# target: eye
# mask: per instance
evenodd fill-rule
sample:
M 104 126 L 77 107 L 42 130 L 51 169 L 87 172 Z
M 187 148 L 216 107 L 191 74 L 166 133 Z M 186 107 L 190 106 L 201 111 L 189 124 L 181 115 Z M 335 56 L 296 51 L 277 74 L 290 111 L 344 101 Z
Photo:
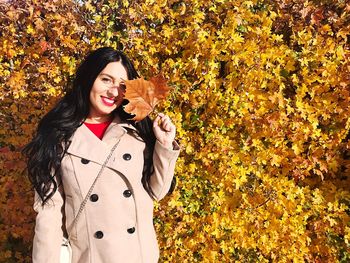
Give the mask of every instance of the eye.
M 106 83 L 111 83 L 111 79 L 106 77 L 104 77 L 103 76 L 102 81 Z
M 120 83 L 119 85 L 120 89 L 124 92 L 126 91 L 126 87 L 125 83 Z

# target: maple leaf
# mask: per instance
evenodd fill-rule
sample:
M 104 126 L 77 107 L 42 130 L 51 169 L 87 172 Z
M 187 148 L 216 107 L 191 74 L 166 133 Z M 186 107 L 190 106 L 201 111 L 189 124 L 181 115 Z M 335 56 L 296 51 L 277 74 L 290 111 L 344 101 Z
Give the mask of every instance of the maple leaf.
M 124 106 L 124 109 L 127 113 L 135 115 L 131 120 L 139 121 L 145 118 L 149 113 L 153 111 L 158 102 L 166 98 L 170 90 L 166 80 L 162 75 L 157 75 L 159 76 L 151 77 L 149 81 L 142 78 L 131 80 L 126 80 L 125 83 L 126 89 L 125 94 L 125 98 L 129 101 L 127 105 Z

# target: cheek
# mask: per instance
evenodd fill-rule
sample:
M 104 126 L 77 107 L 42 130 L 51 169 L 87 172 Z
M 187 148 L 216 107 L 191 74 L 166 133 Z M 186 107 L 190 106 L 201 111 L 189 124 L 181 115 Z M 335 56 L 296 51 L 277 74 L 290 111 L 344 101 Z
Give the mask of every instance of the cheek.
M 89 100 L 90 98 L 90 103 L 93 103 L 95 99 L 94 100 L 95 94 L 92 90 L 90 93 Z
M 104 89 L 104 87 L 102 83 L 97 79 L 94 83 L 90 91 L 90 98 L 94 98 L 98 96 L 99 96 L 99 94 L 103 93 Z
M 93 86 L 90 92 L 90 101 L 93 102 L 91 101 L 96 101 L 100 96 L 101 91 L 100 90 L 98 87 L 94 86 Z
M 99 100 L 100 96 L 99 95 L 96 91 L 91 91 L 90 94 L 90 104 L 93 105 L 97 105 L 99 104 Z

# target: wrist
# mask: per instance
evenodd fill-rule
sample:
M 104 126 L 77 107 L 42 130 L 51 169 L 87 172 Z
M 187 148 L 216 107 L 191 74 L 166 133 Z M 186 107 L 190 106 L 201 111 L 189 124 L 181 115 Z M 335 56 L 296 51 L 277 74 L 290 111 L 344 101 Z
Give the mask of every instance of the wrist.
M 169 142 L 167 141 L 163 141 L 163 142 L 158 140 L 159 143 L 164 147 L 168 149 L 173 149 L 173 141 Z

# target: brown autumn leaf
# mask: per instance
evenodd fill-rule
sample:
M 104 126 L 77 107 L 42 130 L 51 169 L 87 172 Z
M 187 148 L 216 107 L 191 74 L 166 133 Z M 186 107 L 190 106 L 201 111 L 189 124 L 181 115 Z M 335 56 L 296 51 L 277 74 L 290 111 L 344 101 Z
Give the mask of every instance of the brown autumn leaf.
M 166 98 L 170 90 L 166 80 L 162 75 L 157 75 L 159 76 L 152 77 L 149 81 L 141 78 L 130 80 L 125 81 L 126 90 L 125 93 L 125 98 L 130 102 L 123 108 L 127 113 L 135 115 L 131 120 L 140 121 L 146 117 L 149 113 L 153 111 L 158 102 Z

